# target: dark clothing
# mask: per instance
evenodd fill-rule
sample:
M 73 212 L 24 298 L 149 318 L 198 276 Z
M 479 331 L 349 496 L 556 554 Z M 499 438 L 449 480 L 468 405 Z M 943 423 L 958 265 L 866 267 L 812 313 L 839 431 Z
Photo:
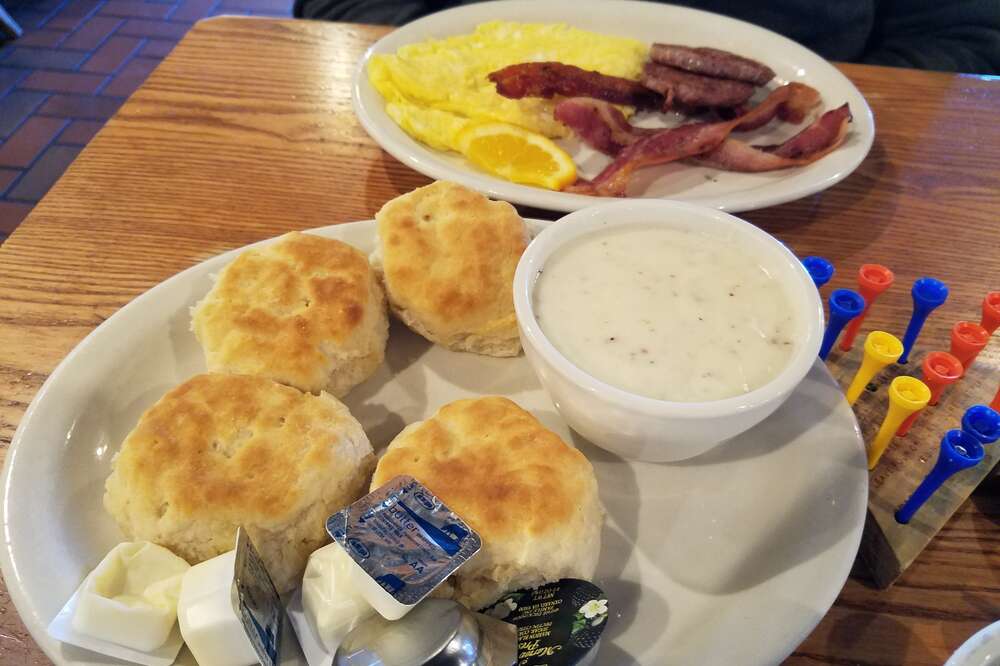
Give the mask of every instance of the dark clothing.
M 745 20 L 770 29 L 809 47 L 827 59 L 934 70 L 987 74 L 996 74 L 1000 69 L 1000 0 L 759 0 L 755 2 L 737 2 L 733 0 L 674 0 L 674 4 L 690 6 Z M 343 21 L 399 25 L 439 10 L 472 3 L 467 0 L 295 0 L 294 14 L 298 17 Z M 669 41 L 669 30 L 664 30 L 664 41 Z

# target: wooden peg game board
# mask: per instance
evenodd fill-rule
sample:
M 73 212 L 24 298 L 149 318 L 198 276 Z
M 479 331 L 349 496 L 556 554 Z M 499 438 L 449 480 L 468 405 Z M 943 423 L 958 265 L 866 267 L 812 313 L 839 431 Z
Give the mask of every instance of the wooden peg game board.
M 939 404 L 925 408 L 906 435 L 893 440 L 870 475 L 868 513 L 858 557 L 869 569 L 876 584 L 882 588 L 889 587 L 917 557 L 964 501 L 1000 461 L 1000 442 L 985 446 L 985 458 L 978 466 L 956 473 L 925 503 L 908 524 L 899 524 L 893 516 L 935 464 L 942 436 L 946 431 L 961 426 L 961 418 L 967 408 L 977 404 L 989 404 L 1000 381 L 1000 345 L 994 339 L 980 354 L 961 380 L 946 388 Z M 895 376 L 908 375 L 922 378 L 921 364 L 928 351 L 948 349 L 948 340 L 919 340 L 905 365 L 892 364 L 876 376 L 853 406 L 866 444 L 872 441 L 886 413 L 888 405 L 887 388 Z M 846 391 L 863 357 L 865 331 L 856 338 L 852 351 L 842 352 L 836 344 L 828 358 L 828 368 Z

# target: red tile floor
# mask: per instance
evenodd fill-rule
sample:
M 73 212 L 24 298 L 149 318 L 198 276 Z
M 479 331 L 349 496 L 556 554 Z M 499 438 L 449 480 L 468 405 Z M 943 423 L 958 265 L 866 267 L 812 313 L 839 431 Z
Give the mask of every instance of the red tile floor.
M 197 20 L 218 14 L 290 16 L 292 0 L 0 0 L 25 33 L 20 38 L 0 45 L 0 243 L 5 239 L 42 197 L 92 137 Z

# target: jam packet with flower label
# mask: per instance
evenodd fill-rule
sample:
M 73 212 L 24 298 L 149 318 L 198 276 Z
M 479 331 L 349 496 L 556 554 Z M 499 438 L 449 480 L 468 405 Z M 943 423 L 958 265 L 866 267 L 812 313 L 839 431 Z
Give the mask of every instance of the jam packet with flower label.
M 608 616 L 608 599 L 601 589 L 587 581 L 575 579 L 563 579 L 555 583 L 508 593 L 497 602 L 480 612 L 517 625 L 518 635 L 517 666 L 573 666 L 590 662 L 594 655 L 595 648 L 606 625 Z

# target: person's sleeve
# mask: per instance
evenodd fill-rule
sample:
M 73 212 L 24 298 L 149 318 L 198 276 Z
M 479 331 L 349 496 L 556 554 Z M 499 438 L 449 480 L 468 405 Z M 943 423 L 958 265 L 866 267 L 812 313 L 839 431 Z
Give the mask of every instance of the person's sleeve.
M 987 74 L 996 74 L 1000 68 L 1000 0 L 887 0 L 879 3 L 871 40 L 862 58 L 866 63 L 934 70 Z
M 337 21 L 393 25 L 400 25 L 437 10 L 442 3 L 431 0 L 295 0 L 293 11 L 294 17 Z

